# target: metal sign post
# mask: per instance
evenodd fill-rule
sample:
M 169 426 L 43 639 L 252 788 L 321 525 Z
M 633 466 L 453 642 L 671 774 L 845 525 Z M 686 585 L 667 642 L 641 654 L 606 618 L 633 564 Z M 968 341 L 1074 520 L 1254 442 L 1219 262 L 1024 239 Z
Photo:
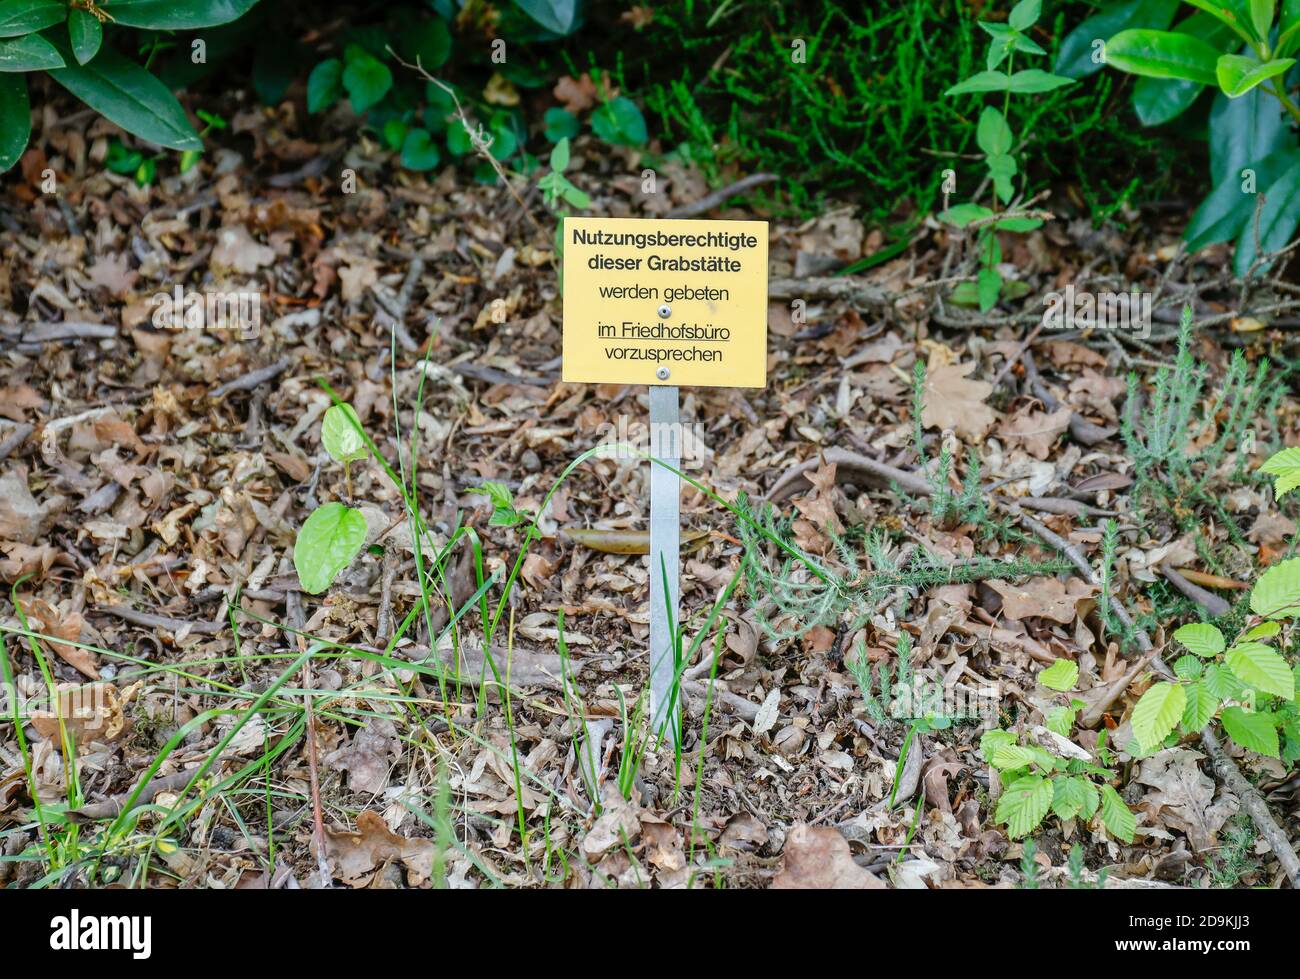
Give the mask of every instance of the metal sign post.
M 680 744 L 681 722 L 681 699 L 676 659 L 676 633 L 681 629 L 679 568 L 680 558 L 680 479 L 676 473 L 652 461 L 650 467 L 650 655 L 651 689 L 650 706 L 651 730 L 656 736 L 665 732 L 675 747 Z M 652 386 L 649 390 L 650 438 L 651 456 L 680 471 L 679 390 L 677 386 Z M 656 376 L 667 379 L 668 368 L 660 367 Z

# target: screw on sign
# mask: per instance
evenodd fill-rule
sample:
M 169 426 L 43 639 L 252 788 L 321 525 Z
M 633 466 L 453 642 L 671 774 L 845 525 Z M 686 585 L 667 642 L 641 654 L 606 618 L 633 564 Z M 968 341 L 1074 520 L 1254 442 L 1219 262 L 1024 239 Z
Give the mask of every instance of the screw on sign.
M 764 387 L 766 383 L 766 337 L 768 232 L 766 222 L 584 218 L 564 219 L 563 336 L 563 379 L 568 382 L 649 385 L 650 422 L 650 655 L 652 732 L 680 744 L 680 651 L 680 489 L 679 386 Z

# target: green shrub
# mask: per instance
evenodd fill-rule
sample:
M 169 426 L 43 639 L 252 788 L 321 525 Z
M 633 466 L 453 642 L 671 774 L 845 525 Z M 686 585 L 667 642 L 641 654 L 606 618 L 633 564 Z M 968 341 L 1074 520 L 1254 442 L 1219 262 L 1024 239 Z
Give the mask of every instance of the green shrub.
M 976 150 L 977 115 L 968 102 L 943 99 L 943 92 L 982 66 L 986 36 L 975 20 L 1004 21 L 1012 4 L 984 4 L 981 12 L 963 0 L 904 0 L 891 4 L 741 0 L 723 7 L 680 0 L 654 5 L 654 20 L 642 30 L 643 43 L 626 46 L 615 76 L 644 94 L 655 132 L 667 149 L 697 163 L 716 183 L 732 172 L 771 171 L 790 178 L 780 185 L 793 212 L 814 212 L 827 196 L 861 202 L 869 224 L 910 223 L 934 207 L 945 168 L 956 168 L 959 192 L 972 193 L 981 176 L 963 158 Z M 1190 173 L 1186 149 L 1131 125 L 1118 111 L 1118 85 L 1104 77 L 1099 85 L 1073 86 L 1013 108 L 1008 122 L 1030 139 L 1020 150 L 1032 164 L 1031 183 L 1072 180 L 1096 216 L 1103 218 L 1136 198 L 1154 199 Z M 1068 28 L 1093 12 L 1093 4 L 1072 0 L 1048 4 L 1032 38 L 1053 56 Z M 806 40 L 806 64 L 792 61 L 792 41 Z
M 210 27 L 236 20 L 254 6 L 258 0 L 105 0 L 97 5 L 72 6 L 59 0 L 0 0 L 0 173 L 17 163 L 30 139 L 30 107 L 26 74 L 43 71 L 74 95 L 126 131 L 159 146 L 190 152 L 202 150 L 202 141 L 168 87 L 141 65 L 119 53 L 107 42 L 126 29 L 171 31 Z
M 1300 49 L 1300 2 L 1284 0 L 1279 11 L 1274 0 L 1187 1 L 1196 11 L 1173 25 L 1179 6 L 1177 0 L 1133 0 L 1113 6 L 1083 22 L 1063 43 L 1056 70 L 1078 78 L 1107 66 L 1141 77 L 1132 90 L 1132 106 L 1142 125 L 1155 126 L 1172 121 L 1189 110 L 1207 88 L 1215 92 L 1209 115 L 1210 172 L 1213 186 L 1184 233 L 1191 250 L 1236 238 L 1234 269 L 1240 277 L 1261 269 L 1263 256 L 1284 249 L 1300 224 L 1300 142 L 1287 120 L 1300 123 L 1300 108 L 1287 92 L 1296 85 L 1295 55 Z M 1256 206 L 1259 194 L 1265 195 L 1256 220 Z

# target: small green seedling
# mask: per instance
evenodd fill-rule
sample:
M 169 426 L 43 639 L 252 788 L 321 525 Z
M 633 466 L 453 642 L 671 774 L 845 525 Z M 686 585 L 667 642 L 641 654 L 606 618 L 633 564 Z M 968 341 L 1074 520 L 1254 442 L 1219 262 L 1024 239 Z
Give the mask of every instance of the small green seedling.
M 1129 752 L 1146 755 L 1199 731 L 1217 718 L 1227 735 L 1241 747 L 1291 763 L 1300 760 L 1300 704 L 1297 700 L 1300 669 L 1268 643 L 1282 634 L 1282 622 L 1300 616 L 1300 557 L 1283 560 L 1264 571 L 1253 588 L 1249 602 L 1252 615 L 1230 645 L 1218 627 L 1208 623 L 1188 623 L 1173 633 L 1173 637 L 1187 652 L 1172 664 L 1176 679 L 1154 683 L 1139 699 L 1130 719 L 1135 742 Z M 1274 478 L 1277 499 L 1300 486 L 1300 450 L 1291 447 L 1274 454 L 1260 469 Z
M 1048 713 L 1047 729 L 1058 737 L 1054 740 L 1044 732 L 1037 743 L 1023 743 L 1015 731 L 996 729 L 985 732 L 980 743 L 980 754 L 999 774 L 1002 788 L 994 818 L 1007 826 L 1011 838 L 1022 838 L 1039 826 L 1050 810 L 1063 820 L 1079 818 L 1090 820 L 1100 811 L 1102 824 L 1113 837 L 1131 844 L 1136 830 L 1136 818 L 1110 782 L 1115 774 L 1109 769 L 1110 755 L 1100 738 L 1095 755 L 1104 765 L 1094 764 L 1090 753 L 1067 740 L 1082 702 L 1072 698 L 1068 707 L 1059 707 Z M 1075 662 L 1059 659 L 1037 676 L 1042 686 L 1065 693 L 1073 690 L 1079 674 Z
M 991 189 L 991 208 L 973 201 L 948 208 L 938 216 L 944 223 L 973 231 L 980 266 L 975 283 L 961 283 L 951 296 L 955 303 L 978 306 L 983 313 L 989 311 L 1011 288 L 997 269 L 1003 257 L 997 231 L 1025 233 L 1042 225 L 1039 219 L 1022 215 L 1003 216 L 998 209 L 1009 205 L 1015 196 L 1014 179 L 1020 169 L 1014 154 L 1018 143 L 1007 116 L 1011 95 L 1044 93 L 1071 84 L 1073 80 L 1038 69 L 1013 70 L 1017 55 L 1042 57 L 1047 52 L 1028 35 L 1041 15 L 1041 0 L 1021 0 L 1010 12 L 1006 24 L 980 20 L 980 26 L 991 38 L 984 69 L 945 91 L 946 97 L 990 93 L 1002 94 L 1002 108 L 987 104 L 982 110 L 975 133 Z
M 350 565 L 363 546 L 367 535 L 367 524 L 361 512 L 337 501 L 319 506 L 308 518 L 298 533 L 294 549 L 294 562 L 303 590 L 311 594 L 319 594 L 326 590 L 338 575 Z M 333 460 L 344 463 L 348 496 L 351 500 L 350 464 L 366 457 L 368 448 L 362 435 L 359 418 L 350 404 L 333 405 L 325 414 L 321 426 L 321 442 Z

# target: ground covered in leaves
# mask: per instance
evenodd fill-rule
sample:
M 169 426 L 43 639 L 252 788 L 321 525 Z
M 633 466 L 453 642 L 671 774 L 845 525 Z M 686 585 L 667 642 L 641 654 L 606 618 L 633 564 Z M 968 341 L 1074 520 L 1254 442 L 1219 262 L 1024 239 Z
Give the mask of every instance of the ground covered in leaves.
M 683 390 L 683 413 L 705 447 L 687 474 L 755 514 L 770 500 L 775 532 L 834 571 L 834 594 L 816 588 L 706 494 L 686 487 L 682 595 L 688 644 L 737 572 L 745 572 L 686 671 L 684 749 L 644 743 L 634 710 L 648 679 L 647 465 L 633 458 L 592 458 L 550 498 L 483 662 L 481 598 L 495 607 L 524 540 L 523 526 L 494 526 L 481 483 L 500 482 L 533 514 L 569 462 L 602 440 L 644 438 L 646 391 L 559 381 L 561 310 L 550 215 L 520 178 L 521 199 L 450 167 L 428 178 L 396 169 L 385 151 L 258 108 L 235 111 L 225 148 L 149 189 L 101 169 L 110 126 L 50 111 L 0 200 L 0 566 L 7 628 L 7 653 L 19 692 L 36 697 L 51 680 L 98 691 L 65 704 L 75 764 L 50 710 L 0 725 L 0 850 L 0 883 L 187 887 L 765 886 L 980 887 L 1022 883 L 1026 849 L 994 821 L 989 769 L 976 750 L 988 722 L 1032 731 L 1056 702 L 1035 675 L 1060 657 L 1079 664 L 1085 747 L 1121 733 L 1149 677 L 1127 676 L 1137 651 L 1099 606 L 1099 592 L 1020 519 L 1029 512 L 1096 564 L 1106 517 L 1119 523 L 1110 584 L 1160 646 L 1165 630 L 1239 603 L 1255 569 L 1283 553 L 1296 525 L 1248 470 L 1294 423 L 1285 310 L 1266 322 L 1245 316 L 1222 250 L 1182 257 L 1176 208 L 1137 214 L 1125 234 L 1069 214 L 1007 244 L 1008 261 L 1033 298 L 1065 285 L 1143 289 L 1157 295 L 1153 335 L 1038 331 L 1039 298 L 981 316 L 942 301 L 953 279 L 971 271 L 961 239 L 929 220 L 906 252 L 853 279 L 827 276 L 881 247 L 848 208 L 799 225 L 772 219 L 769 386 L 763 391 Z M 1029 858 L 1043 881 L 1135 885 L 1277 885 L 1279 869 L 1192 739 L 1149 760 L 1118 756 L 1115 786 L 1137 816 L 1133 842 L 1116 840 L 1098 820 L 1047 818 Z M 1189 301 L 1199 318 L 1191 349 L 1213 393 L 1238 350 L 1249 365 L 1273 363 L 1255 430 L 1168 498 L 1137 479 L 1121 416 L 1174 358 L 1177 313 Z M 464 534 L 434 577 L 441 607 L 420 613 L 415 546 L 398 488 L 374 459 L 343 469 L 322 451 L 319 420 L 332 401 L 318 379 L 349 403 L 391 467 L 413 477 L 429 528 L 422 564 L 466 524 L 481 542 L 485 591 Z M 661 217 L 709 192 L 699 174 L 669 165 L 646 196 L 637 153 L 579 143 L 568 176 L 594 198 L 590 214 Z M 900 640 L 915 672 L 946 690 L 998 689 L 993 717 L 917 732 L 863 695 L 862 663 L 898 667 Z M 335 499 L 364 509 L 373 545 L 322 597 L 300 593 L 291 557 L 296 530 L 315 506 Z M 261 335 L 155 328 L 151 296 L 176 288 L 259 291 L 265 305 Z M 1295 840 L 1298 786 L 1281 763 L 1241 751 L 1237 761 Z M 1221 420 L 1197 407 L 1195 439 L 1213 443 Z M 449 608 L 469 607 L 434 654 Z M 59 196 L 38 192 L 47 166 L 61 175 Z M 769 218 L 741 206 L 720 205 L 712 216 Z M 358 174 L 356 193 L 339 190 L 344 167 Z M 1079 843 L 1084 869 L 1065 866 Z

